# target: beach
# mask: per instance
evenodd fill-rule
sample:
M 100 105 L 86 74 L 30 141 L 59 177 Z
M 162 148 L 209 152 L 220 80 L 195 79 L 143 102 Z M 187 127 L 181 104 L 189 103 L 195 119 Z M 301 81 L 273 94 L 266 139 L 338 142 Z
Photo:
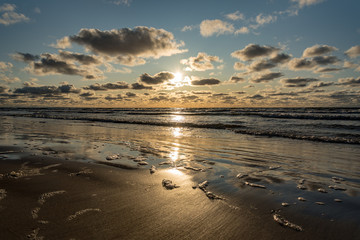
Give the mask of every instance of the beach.
M 360 235 L 359 220 L 359 162 L 355 160 L 360 156 L 358 145 L 315 142 L 292 139 L 284 139 L 245 135 L 214 129 L 181 128 L 174 126 L 147 126 L 135 124 L 124 124 L 79 120 L 3 116 L 0 121 L 2 128 L 0 139 L 0 204 L 1 220 L 0 239 L 357 239 Z

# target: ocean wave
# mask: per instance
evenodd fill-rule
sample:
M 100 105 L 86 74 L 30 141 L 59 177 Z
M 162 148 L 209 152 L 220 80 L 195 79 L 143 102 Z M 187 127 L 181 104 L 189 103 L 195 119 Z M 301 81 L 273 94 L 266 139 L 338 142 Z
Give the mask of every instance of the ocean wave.
M 267 131 L 248 129 L 244 129 L 240 130 L 235 130 L 234 132 L 242 134 L 270 137 L 277 137 L 293 139 L 302 140 L 315 141 L 320 142 L 333 143 L 354 144 L 360 144 L 360 135 L 358 134 L 341 134 L 341 136 L 326 136 L 310 135 L 306 135 L 299 133 L 287 132 Z

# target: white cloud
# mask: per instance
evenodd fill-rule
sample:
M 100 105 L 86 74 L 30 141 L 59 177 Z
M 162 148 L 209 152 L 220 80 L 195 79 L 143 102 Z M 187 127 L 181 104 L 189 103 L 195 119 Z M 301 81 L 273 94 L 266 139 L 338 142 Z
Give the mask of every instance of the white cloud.
M 245 34 L 249 33 L 249 28 L 244 26 L 245 27 L 242 27 L 239 29 L 235 31 L 236 36 L 238 34 Z
M 359 56 L 360 56 L 360 45 L 356 45 L 358 46 L 354 46 L 349 49 L 344 53 L 351 58 L 355 58 Z
M 207 37 L 211 36 L 215 34 L 218 36 L 223 34 L 232 33 L 234 32 L 234 26 L 231 24 L 227 22 L 217 19 L 213 20 L 203 20 L 200 25 L 200 32 L 202 36 Z
M 225 15 L 226 17 L 227 18 L 234 21 L 240 20 L 244 20 L 245 18 L 244 14 L 239 12 L 240 11 L 235 11 L 237 12 L 227 14 Z
M 304 8 L 303 7 L 312 5 L 320 3 L 324 1 L 325 0 L 290 0 L 293 2 L 297 3 L 300 8 Z
M 0 24 L 2 24 L 6 26 L 17 23 L 21 22 L 25 22 L 31 20 L 23 14 L 15 12 L 16 8 L 16 5 L 12 4 L 8 4 L 6 3 L 1 6 L 0 7 L 0 12 L 4 12 L 0 17 Z

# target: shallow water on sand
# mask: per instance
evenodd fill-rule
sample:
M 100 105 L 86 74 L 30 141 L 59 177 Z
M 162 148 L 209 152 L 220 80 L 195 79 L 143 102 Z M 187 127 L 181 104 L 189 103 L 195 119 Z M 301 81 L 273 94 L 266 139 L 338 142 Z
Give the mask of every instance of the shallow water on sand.
M 0 146 L 17 146 L 38 155 L 52 155 L 66 159 L 84 161 L 99 161 L 122 167 L 150 169 L 153 164 L 157 169 L 178 169 L 173 172 L 190 175 L 198 182 L 209 180 L 209 188 L 215 193 L 234 199 L 240 199 L 245 196 L 256 195 L 264 198 L 258 202 L 272 201 L 271 210 L 296 211 L 334 221 L 350 220 L 360 224 L 360 145 L 298 140 L 284 138 L 243 135 L 229 130 L 185 127 L 159 126 L 97 122 L 2 116 L 0 120 Z M 0 152 L 1 159 L 12 159 L 23 153 L 15 152 Z M 117 155 L 113 160 L 107 160 L 106 157 Z M 145 165 L 138 165 L 141 160 Z M 298 197 L 304 199 L 299 202 Z M 319 201 L 325 204 L 320 206 Z

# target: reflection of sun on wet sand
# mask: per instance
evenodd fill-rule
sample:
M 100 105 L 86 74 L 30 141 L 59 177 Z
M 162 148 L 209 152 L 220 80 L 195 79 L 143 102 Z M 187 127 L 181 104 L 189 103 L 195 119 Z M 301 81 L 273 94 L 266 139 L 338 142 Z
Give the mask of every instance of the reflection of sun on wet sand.
M 58 160 L 54 158 L 32 156 L 21 160 L 1 161 L 0 198 L 0 239 L 7 239 L 134 239 L 283 239 L 319 239 L 332 233 L 317 232 L 319 229 L 305 228 L 297 224 L 298 217 L 292 215 L 291 221 L 286 217 L 287 213 L 279 209 L 271 213 L 258 208 L 251 208 L 248 203 L 242 203 L 218 195 L 213 190 L 209 181 L 194 182 L 187 171 L 204 177 L 206 173 L 188 168 L 172 168 L 158 169 L 154 166 L 145 166 L 135 171 L 102 165 Z M 263 188 L 254 184 L 247 183 L 250 187 Z M 239 175 L 237 179 L 246 179 L 245 175 Z M 347 227 L 336 225 L 342 229 Z

